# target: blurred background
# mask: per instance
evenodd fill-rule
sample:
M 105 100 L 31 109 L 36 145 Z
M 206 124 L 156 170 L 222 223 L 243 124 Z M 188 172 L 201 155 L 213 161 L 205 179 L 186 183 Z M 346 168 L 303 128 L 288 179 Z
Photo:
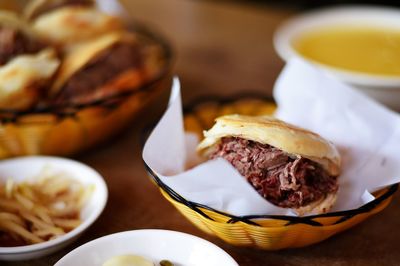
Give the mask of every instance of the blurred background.
M 292 0 L 282 0 L 278 1 L 264 0 L 220 0 L 227 2 L 236 2 L 246 4 L 265 5 L 270 6 L 287 7 L 303 9 L 307 9 L 326 6 L 332 5 L 347 4 L 375 4 L 384 5 L 399 6 L 400 1 L 392 1 L 388 0 L 384 1 L 373 1 L 341 0 L 302 0 L 298 1 Z M 215 2 L 215 0 L 210 0 Z
M 248 5 L 271 6 L 287 8 L 302 9 L 309 9 L 326 6 L 344 4 L 366 4 L 396 6 L 400 6 L 400 1 L 391 0 L 377 1 L 338 0 L 280 0 L 179 0 L 183 2 L 188 1 L 197 1 L 220 2 L 235 2 L 241 4 Z M 29 0 L 0 0 L 0 8 L 9 8 L 13 9 L 18 8 L 24 5 Z M 119 1 L 117 0 L 107 0 L 110 1 Z M 147 0 L 151 2 L 153 0 Z M 124 0 L 121 1 L 124 2 Z

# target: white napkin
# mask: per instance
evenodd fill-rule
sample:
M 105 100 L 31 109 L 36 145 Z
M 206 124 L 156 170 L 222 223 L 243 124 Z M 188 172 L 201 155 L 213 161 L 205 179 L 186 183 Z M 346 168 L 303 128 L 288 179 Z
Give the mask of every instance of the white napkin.
M 288 210 L 274 206 L 262 198 L 234 168 L 229 163 L 222 159 L 202 163 L 191 169 L 184 171 L 184 166 L 192 163 L 187 160 L 189 158 L 196 159 L 195 148 L 199 141 L 193 134 L 184 134 L 183 127 L 182 111 L 179 80 L 175 78 L 173 83 L 169 105 L 167 110 L 149 137 L 144 147 L 143 154 L 143 158 L 147 165 L 155 172 L 156 172 L 162 181 L 182 196 L 188 200 L 206 205 L 216 209 L 236 215 L 246 215 L 272 213 L 283 214 L 287 214 Z
M 313 131 L 331 141 L 339 148 L 343 164 L 342 173 L 339 179 L 339 186 L 338 201 L 333 210 L 344 210 L 358 207 L 365 203 L 362 196 L 366 191 L 373 192 L 383 186 L 400 182 L 400 116 L 352 88 L 332 78 L 328 77 L 318 69 L 303 60 L 297 58 L 289 62 L 276 82 L 274 90 L 274 97 L 279 107 L 276 113 L 278 118 Z M 374 198 L 366 194 L 363 196 L 370 200 Z
M 342 174 L 339 178 L 339 196 L 333 210 L 345 210 L 359 207 L 375 198 L 369 193 L 379 188 L 400 181 L 400 166 L 395 163 L 400 161 L 400 137 L 400 119 L 399 115 L 383 107 L 349 87 L 326 76 L 319 70 L 300 59 L 293 59 L 286 67 L 276 83 L 274 94 L 278 104 L 277 116 L 288 122 L 311 130 L 330 140 L 339 148 L 343 161 Z M 175 78 L 171 94 L 169 107 L 147 141 L 143 151 L 143 158 L 150 168 L 160 176 L 161 180 L 186 199 L 235 215 L 254 215 L 261 214 L 294 215 L 287 209 L 277 207 L 262 198 L 230 164 L 222 159 L 204 162 L 191 169 L 185 171 L 184 166 L 190 164 L 187 159 L 196 160 L 195 147 L 199 141 L 194 136 L 183 132 L 182 112 L 179 81 Z

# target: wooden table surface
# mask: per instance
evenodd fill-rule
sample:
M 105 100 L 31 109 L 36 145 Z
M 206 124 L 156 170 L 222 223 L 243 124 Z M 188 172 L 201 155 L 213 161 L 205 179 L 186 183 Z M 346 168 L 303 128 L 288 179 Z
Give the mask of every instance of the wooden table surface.
M 142 163 L 139 138 L 141 128 L 161 113 L 165 105 L 159 104 L 143 113 L 142 117 L 132 122 L 132 126 L 120 135 L 104 145 L 80 155 L 74 158 L 93 167 L 103 175 L 107 183 L 109 191 L 108 203 L 103 213 L 90 229 L 75 243 L 52 255 L 36 260 L 21 262 L 0 262 L 1 265 L 52 265 L 71 250 L 93 239 L 109 234 L 122 231 L 147 228 L 158 228 L 181 231 L 199 236 L 212 242 L 224 249 L 241 265 L 363 265 L 400 265 L 400 254 L 398 247 L 400 236 L 400 199 L 397 195 L 391 205 L 381 213 L 350 230 L 318 244 L 305 248 L 270 252 L 247 248 L 234 247 L 199 230 L 190 223 L 161 196 L 157 188 L 149 181 Z M 220 1 L 158 0 L 147 1 L 139 0 L 125 0 L 124 3 L 132 17 L 154 27 L 168 38 L 174 48 L 176 55 L 175 70 L 182 82 L 184 102 L 204 93 L 228 94 L 245 90 L 256 90 L 270 95 L 275 79 L 284 65 L 274 51 L 272 43 L 273 32 L 279 24 L 297 11 L 234 4 Z

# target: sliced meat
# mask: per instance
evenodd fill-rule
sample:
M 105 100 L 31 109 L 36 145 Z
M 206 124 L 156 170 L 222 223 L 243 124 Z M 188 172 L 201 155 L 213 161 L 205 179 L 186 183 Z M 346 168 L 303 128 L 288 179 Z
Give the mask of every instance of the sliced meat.
M 221 157 L 230 162 L 248 181 L 262 196 L 272 203 L 280 207 L 297 208 L 322 198 L 328 193 L 338 191 L 338 186 L 336 177 L 330 176 L 317 164 L 303 157 L 290 155 L 277 148 L 241 138 L 231 137 L 225 137 L 217 147 L 210 155 L 210 159 Z
M 27 37 L 26 35 L 19 31 L 15 29 L 4 27 L 0 27 L 0 65 L 6 64 L 9 60 L 18 55 L 23 54 L 31 54 L 39 51 L 44 47 L 40 43 Z

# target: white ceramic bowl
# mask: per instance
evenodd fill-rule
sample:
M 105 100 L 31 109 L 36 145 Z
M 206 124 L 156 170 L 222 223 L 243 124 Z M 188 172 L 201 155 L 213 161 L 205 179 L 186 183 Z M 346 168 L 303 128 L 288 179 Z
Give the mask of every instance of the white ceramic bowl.
M 36 258 L 44 256 L 54 252 L 62 248 L 78 238 L 98 217 L 104 208 L 106 203 L 108 194 L 106 185 L 102 177 L 93 169 L 81 163 L 71 160 L 54 157 L 38 156 L 28 156 L 19 158 L 0 161 L 0 180 L 4 181 L 10 178 L 18 182 L 31 178 L 40 173 L 45 166 L 49 166 L 51 170 L 65 172 L 70 174 L 71 178 L 76 178 L 85 185 L 94 185 L 94 190 L 90 198 L 85 204 L 81 212 L 82 224 L 73 230 L 62 236 L 53 240 L 37 244 L 15 247 L 0 247 L 0 260 L 24 260 Z
M 391 28 L 400 29 L 400 9 L 369 6 L 340 6 L 342 7 L 327 8 L 303 14 L 295 17 L 289 20 L 278 28 L 274 35 L 274 45 L 277 52 L 282 59 L 286 61 L 295 56 L 301 56 L 293 47 L 293 40 L 300 36 L 305 32 L 330 26 L 341 25 L 355 25 Z M 377 75 L 365 74 L 332 67 L 314 62 L 312 62 L 318 65 L 331 74 L 343 81 L 359 89 L 393 109 L 400 110 L 400 77 L 388 77 Z
M 130 254 L 142 256 L 152 261 L 157 265 L 161 260 L 165 259 L 171 261 L 177 266 L 239 266 L 227 253 L 217 246 L 205 240 L 195 236 L 184 233 L 174 231 L 153 229 L 145 229 L 143 230 L 137 230 L 118 233 L 102 237 L 87 243 L 77 248 L 66 255 L 54 265 L 57 266 L 71 266 L 75 265 L 100 266 L 107 260 L 114 256 L 121 255 Z

